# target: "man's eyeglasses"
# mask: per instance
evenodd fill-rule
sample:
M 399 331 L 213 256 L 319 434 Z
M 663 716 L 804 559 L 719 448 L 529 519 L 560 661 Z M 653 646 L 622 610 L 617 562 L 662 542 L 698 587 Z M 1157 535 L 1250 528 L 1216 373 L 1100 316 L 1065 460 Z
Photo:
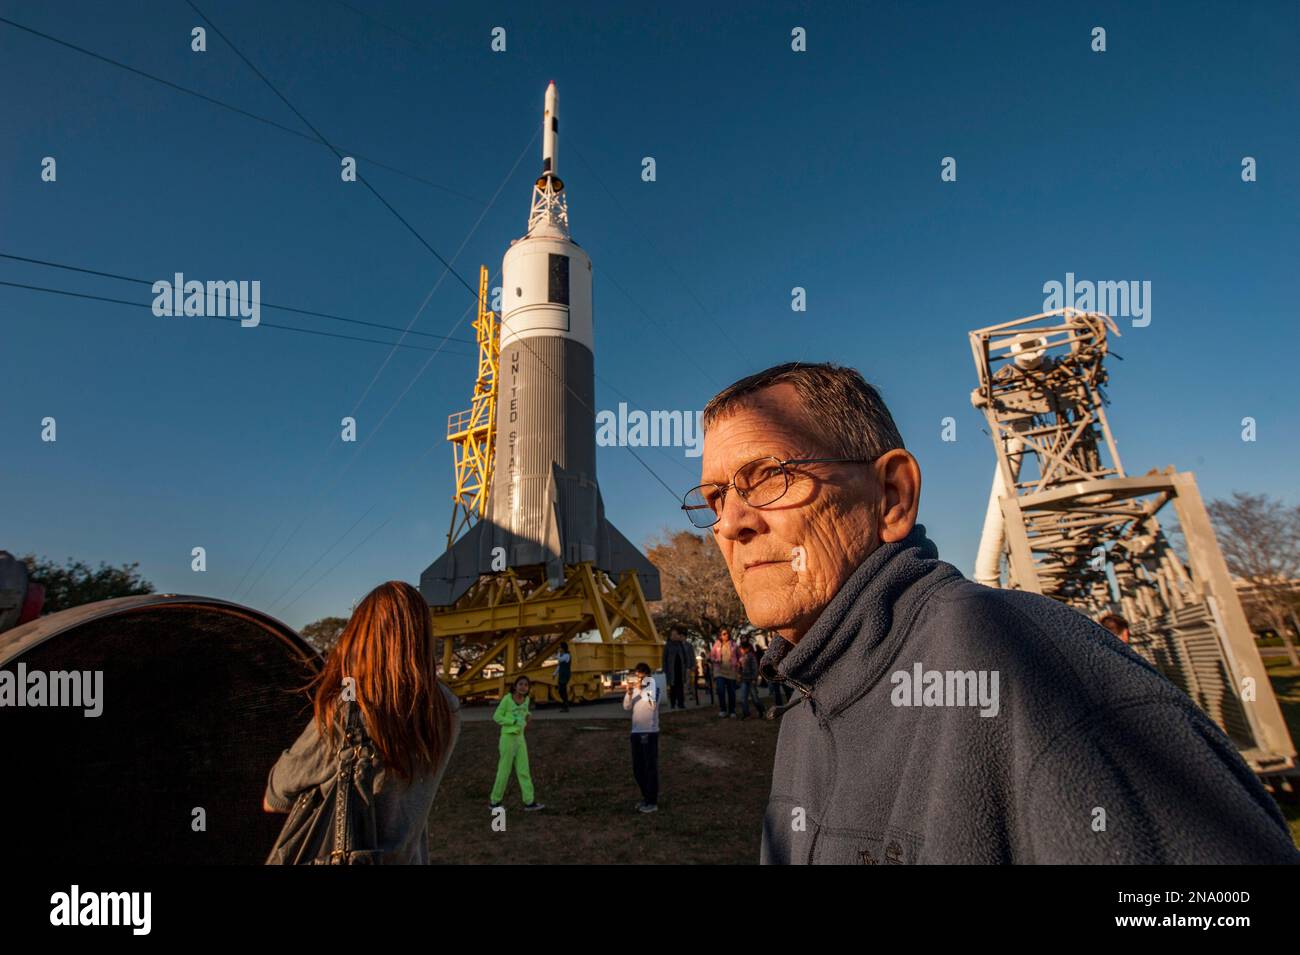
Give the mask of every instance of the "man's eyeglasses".
M 724 506 L 726 493 L 734 487 L 742 499 L 751 507 L 760 508 L 771 505 L 785 495 L 792 483 L 788 467 L 794 465 L 825 463 L 871 463 L 873 459 L 816 458 L 780 460 L 773 456 L 756 459 L 744 465 L 735 472 L 732 482 L 726 485 L 702 484 L 684 494 L 682 507 L 693 525 L 700 528 L 709 527 L 718 522 Z

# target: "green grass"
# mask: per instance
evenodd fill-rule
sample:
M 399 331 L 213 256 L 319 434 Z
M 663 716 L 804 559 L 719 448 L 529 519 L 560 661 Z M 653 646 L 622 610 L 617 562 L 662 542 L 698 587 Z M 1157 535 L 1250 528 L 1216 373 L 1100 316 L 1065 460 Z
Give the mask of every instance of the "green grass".
M 661 719 L 659 813 L 644 815 L 634 811 L 640 795 L 632 776 L 628 721 L 619 719 L 535 720 L 528 732 L 530 766 L 538 800 L 547 806 L 542 812 L 523 812 L 516 779 L 512 778 L 505 797 L 506 832 L 493 832 L 488 801 L 497 761 L 498 726 L 490 722 L 466 722 L 435 801 L 430 819 L 431 863 L 758 863 L 762 820 L 767 800 L 779 724 L 755 719 L 719 720 L 712 705 L 664 714 Z

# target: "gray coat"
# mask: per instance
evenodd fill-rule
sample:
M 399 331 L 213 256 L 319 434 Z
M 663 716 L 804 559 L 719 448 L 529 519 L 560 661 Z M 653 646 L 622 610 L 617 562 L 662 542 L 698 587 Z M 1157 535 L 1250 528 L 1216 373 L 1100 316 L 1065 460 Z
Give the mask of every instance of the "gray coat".
M 1118 639 L 1080 614 L 1045 596 L 978 586 L 944 562 L 919 525 L 905 541 L 883 545 L 868 557 L 796 646 L 777 638 L 763 660 L 764 673 L 803 691 L 783 716 L 761 849 L 763 863 L 1292 863 L 1300 861 L 1279 809 L 1224 735 L 1188 698 Z M 984 705 L 961 705 L 976 696 L 983 680 Z
M 431 806 L 459 735 L 461 723 L 458 699 L 444 684 L 438 683 L 451 711 L 451 734 L 442 764 L 418 773 L 409 781 L 381 766 L 374 778 L 376 829 L 385 864 L 428 864 L 428 820 Z M 337 753 L 322 741 L 313 718 L 289 750 L 284 751 L 270 772 L 264 798 L 274 810 L 285 812 L 290 809 L 299 793 L 323 783 L 338 771 Z

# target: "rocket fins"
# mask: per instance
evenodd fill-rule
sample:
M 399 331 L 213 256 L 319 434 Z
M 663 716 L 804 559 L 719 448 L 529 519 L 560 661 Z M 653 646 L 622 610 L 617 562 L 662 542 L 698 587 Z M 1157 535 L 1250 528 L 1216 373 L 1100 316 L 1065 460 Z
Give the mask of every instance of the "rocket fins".
M 657 568 L 608 520 L 604 518 L 601 536 L 602 554 L 598 565 L 616 580 L 626 570 L 632 570 L 636 573 L 646 600 L 654 601 L 661 599 L 660 575 Z
M 450 606 L 466 592 L 490 566 L 490 521 L 480 520 L 421 574 L 419 590 L 430 606 Z

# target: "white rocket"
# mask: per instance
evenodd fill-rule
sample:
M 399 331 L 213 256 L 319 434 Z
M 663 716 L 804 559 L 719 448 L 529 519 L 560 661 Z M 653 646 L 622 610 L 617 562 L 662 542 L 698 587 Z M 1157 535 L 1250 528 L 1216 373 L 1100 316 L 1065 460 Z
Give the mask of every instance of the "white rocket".
M 659 574 L 652 564 L 606 518 L 596 475 L 592 267 L 590 258 L 570 237 L 564 184 L 558 174 L 559 108 L 555 82 L 547 87 L 544 103 L 541 174 L 535 182 L 526 236 L 513 241 L 504 256 L 502 270 L 502 311 L 494 463 L 487 514 L 422 573 L 420 589 L 431 606 L 446 606 L 455 602 L 481 575 L 499 569 L 501 555 L 511 569 L 539 568 L 554 586 L 562 582 L 564 566 L 588 561 L 616 578 L 625 570 L 635 570 L 647 599 L 659 599 Z
M 548 85 L 545 97 L 543 123 L 543 177 L 553 177 L 557 176 L 558 152 L 558 92 L 553 80 Z
M 557 172 L 559 131 L 558 92 L 553 81 L 547 87 L 543 117 L 542 172 L 534 184 L 527 235 L 512 242 L 505 255 L 502 268 L 502 320 L 501 331 L 503 386 L 507 347 L 520 339 L 560 337 L 582 344 L 588 353 L 594 353 L 592 322 L 592 266 L 588 255 L 570 238 L 565 187 Z M 498 461 L 505 445 L 497 444 Z M 564 380 L 572 388 L 582 383 Z M 507 392 L 499 388 L 499 403 Z

